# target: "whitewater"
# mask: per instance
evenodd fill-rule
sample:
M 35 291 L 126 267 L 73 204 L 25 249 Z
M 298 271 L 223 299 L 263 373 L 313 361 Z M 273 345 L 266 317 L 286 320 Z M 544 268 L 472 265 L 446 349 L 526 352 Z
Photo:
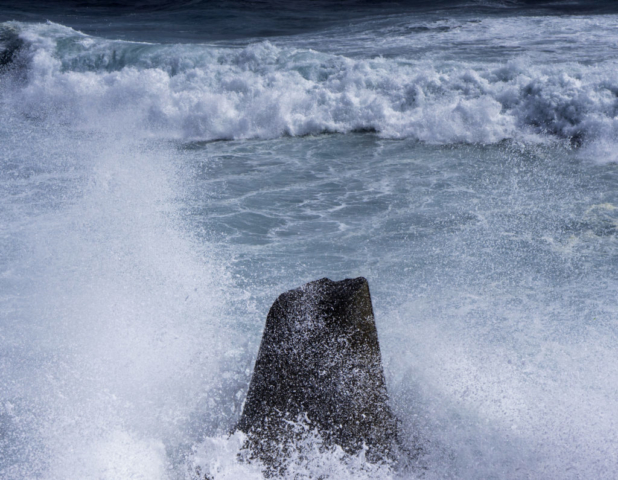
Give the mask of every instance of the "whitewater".
M 413 459 L 383 466 L 323 445 L 310 431 L 286 475 L 289 479 L 614 478 L 618 462 L 618 15 L 603 7 L 594 12 L 559 1 L 560 10 L 531 8 L 526 2 L 439 2 L 434 6 L 412 1 L 382 8 L 351 2 L 335 12 L 324 2 L 311 10 L 273 5 L 282 11 L 272 17 L 263 3 L 146 2 L 134 11 L 121 2 L 85 11 L 0 5 L 0 479 L 262 479 L 262 466 L 244 460 L 242 434 L 228 435 L 242 409 L 268 309 L 279 294 L 314 279 L 366 277 L 370 283 L 391 405 Z

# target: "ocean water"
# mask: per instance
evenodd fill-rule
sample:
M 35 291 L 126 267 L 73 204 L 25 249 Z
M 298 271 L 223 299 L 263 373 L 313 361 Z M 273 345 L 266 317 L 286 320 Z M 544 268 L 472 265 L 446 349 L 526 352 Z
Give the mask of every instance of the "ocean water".
M 289 479 L 549 479 L 614 478 L 618 463 L 618 9 L 610 2 L 436 1 L 372 2 L 184 1 L 0 2 L 0 479 L 151 479 L 262 479 L 261 465 L 242 462 L 242 437 L 227 435 L 240 414 L 268 309 L 278 294 L 317 278 L 367 277 L 371 288 L 391 405 L 401 422 L 403 443 L 417 455 L 396 465 L 376 465 L 334 449 L 320 449 L 320 440 L 309 435 L 286 474 Z

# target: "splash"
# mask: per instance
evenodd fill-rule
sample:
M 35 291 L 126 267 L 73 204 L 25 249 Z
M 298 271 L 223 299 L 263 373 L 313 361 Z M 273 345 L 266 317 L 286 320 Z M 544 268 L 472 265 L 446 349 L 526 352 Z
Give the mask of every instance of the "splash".
M 509 139 L 530 142 L 562 140 L 577 145 L 612 145 L 618 133 L 614 118 L 616 102 L 615 62 L 611 59 L 589 66 L 581 63 L 539 64 L 524 56 L 504 62 L 455 61 L 443 62 L 405 57 L 359 59 L 298 48 L 275 46 L 267 41 L 240 48 L 227 48 L 205 45 L 155 45 L 97 39 L 56 24 L 36 25 L 9 23 L 3 25 L 4 37 L 24 45 L 16 52 L 5 46 L 5 57 L 10 59 L 23 80 L 4 80 L 14 86 L 8 101 L 15 110 L 31 117 L 60 116 L 68 123 L 114 130 L 137 129 L 147 136 L 195 140 L 248 139 L 364 131 L 374 131 L 386 139 L 410 138 L 433 144 L 472 143 L 493 144 Z

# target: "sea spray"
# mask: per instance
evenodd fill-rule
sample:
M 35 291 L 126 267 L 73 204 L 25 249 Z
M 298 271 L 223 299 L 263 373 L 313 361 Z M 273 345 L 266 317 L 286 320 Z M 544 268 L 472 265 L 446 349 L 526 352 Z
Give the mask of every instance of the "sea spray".
M 2 23 L 0 91 L 0 478 L 192 478 L 197 469 L 225 479 L 257 475 L 227 433 L 238 419 L 269 305 L 285 289 L 326 275 L 335 279 L 365 275 L 370 281 L 388 388 L 405 443 L 423 447 L 419 464 L 410 471 L 375 471 L 361 458 L 320 451 L 320 439 L 307 443 L 315 455 L 299 456 L 297 474 L 308 477 L 368 478 L 612 478 L 616 469 L 616 314 L 618 197 L 615 149 L 615 15 L 546 15 L 538 10 L 520 11 L 510 3 L 497 14 L 474 8 L 370 16 L 357 22 L 342 14 L 333 29 L 250 39 L 238 25 L 239 39 L 217 43 L 207 36 L 186 43 L 173 13 L 155 25 L 163 37 L 139 43 L 143 15 L 113 17 L 110 29 L 94 20 L 87 34 L 65 27 L 71 20 L 48 23 L 35 11 L 28 22 Z
M 196 248 L 190 235 L 182 231 L 173 197 L 177 182 L 182 181 L 164 154 L 117 136 L 112 146 L 101 148 L 101 137 L 84 139 L 92 152 L 79 149 L 83 177 L 80 190 L 51 212 L 30 205 L 29 218 L 13 235 L 17 254 L 9 268 L 21 263 L 21 284 L 28 286 L 28 303 L 18 304 L 13 314 L 23 318 L 20 336 L 8 339 L 15 347 L 15 367 L 20 365 L 27 387 L 16 384 L 5 392 L 8 428 L 20 437 L 21 448 L 36 448 L 35 457 L 7 472 L 5 479 L 43 475 L 48 478 L 163 478 L 170 467 L 165 450 L 183 445 L 197 415 L 202 421 L 195 435 L 216 427 L 223 413 L 213 390 L 234 381 L 221 378 L 221 362 L 233 355 L 233 346 L 226 338 L 224 296 L 219 292 L 226 276 L 206 248 Z M 43 198 L 54 194 L 54 182 L 70 180 L 71 175 L 38 180 Z M 25 363 L 29 352 L 36 353 L 31 364 Z

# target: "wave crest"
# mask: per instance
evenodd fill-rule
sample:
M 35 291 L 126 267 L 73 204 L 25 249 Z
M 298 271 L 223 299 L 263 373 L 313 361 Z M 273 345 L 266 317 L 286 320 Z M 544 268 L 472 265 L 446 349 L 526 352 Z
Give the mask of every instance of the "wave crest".
M 17 82 L 5 71 L 3 93 L 6 103 L 25 115 L 51 117 L 82 126 L 104 127 L 146 135 L 195 140 L 265 138 L 359 131 L 374 131 L 386 138 L 411 138 L 430 143 L 495 143 L 509 138 L 527 141 L 548 138 L 569 139 L 578 143 L 615 138 L 618 131 L 618 81 L 615 76 L 616 61 L 589 66 L 578 63 L 539 65 L 524 57 L 505 63 L 433 62 L 396 58 L 355 59 L 298 48 L 283 48 L 264 41 L 238 49 L 204 45 L 155 45 L 97 39 L 56 24 L 21 24 L 13 22 L 3 24 L 2 58 L 13 61 L 17 53 L 5 45 L 17 45 L 26 71 L 24 80 Z

